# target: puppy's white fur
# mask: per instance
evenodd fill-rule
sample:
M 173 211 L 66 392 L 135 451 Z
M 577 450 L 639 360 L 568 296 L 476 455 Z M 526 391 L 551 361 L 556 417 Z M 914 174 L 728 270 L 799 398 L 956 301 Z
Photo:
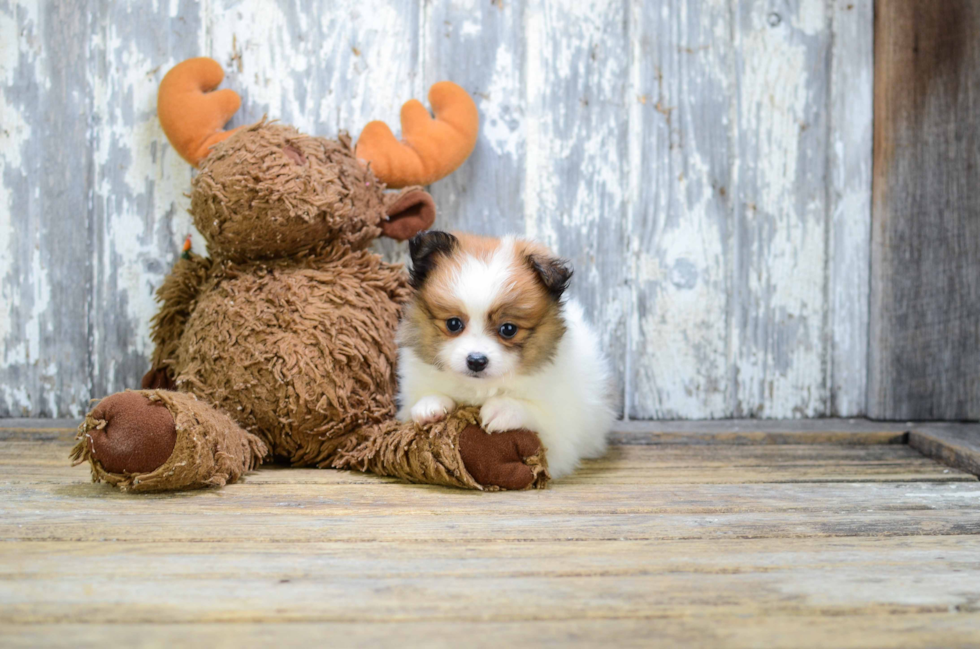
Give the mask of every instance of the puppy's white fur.
M 511 275 L 515 266 L 515 240 L 509 237 L 502 240 L 489 258 L 472 256 L 460 250 L 459 269 L 452 277 L 451 286 L 455 298 L 464 306 L 468 323 L 463 332 L 440 343 L 436 364 L 426 363 L 410 345 L 399 345 L 400 419 L 429 422 L 443 418 L 458 405 L 479 405 L 482 427 L 489 433 L 525 428 L 537 432 L 545 447 L 551 476 L 556 479 L 573 472 L 581 459 L 601 456 L 606 450 L 606 438 L 614 420 L 614 397 L 609 367 L 598 346 L 598 338 L 577 303 L 562 297 L 558 310 L 566 328 L 551 359 L 528 374 L 521 373 L 519 360 L 485 326 L 487 313 L 500 291 L 514 287 Z M 490 359 L 486 369 L 477 376 L 467 368 L 466 357 L 476 351 Z M 411 337 L 405 329 L 413 325 L 405 319 L 399 338 L 403 342 Z

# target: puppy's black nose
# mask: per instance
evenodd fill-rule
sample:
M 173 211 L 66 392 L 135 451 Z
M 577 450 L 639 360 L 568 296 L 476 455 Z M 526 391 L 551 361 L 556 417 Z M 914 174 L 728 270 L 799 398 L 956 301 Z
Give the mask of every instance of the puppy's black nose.
M 466 362 L 469 369 L 474 372 L 479 372 L 486 368 L 490 360 L 485 355 L 478 353 L 472 353 L 467 356 Z

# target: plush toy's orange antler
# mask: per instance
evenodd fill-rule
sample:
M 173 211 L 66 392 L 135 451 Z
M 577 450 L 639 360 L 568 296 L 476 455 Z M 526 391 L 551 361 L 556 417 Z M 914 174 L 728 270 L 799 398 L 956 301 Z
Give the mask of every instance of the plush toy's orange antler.
M 224 73 L 220 65 L 211 58 L 201 57 L 183 61 L 170 70 L 161 82 L 158 95 L 158 115 L 163 129 L 174 149 L 188 162 L 196 167 L 202 159 L 208 155 L 210 147 L 230 136 L 234 131 L 223 131 L 222 127 L 240 107 L 240 99 L 237 93 L 229 89 L 212 92 L 222 81 Z
M 364 127 L 355 149 L 357 157 L 370 163 L 375 175 L 390 187 L 399 188 L 414 185 L 427 185 L 448 175 L 463 163 L 475 147 L 479 122 L 477 108 L 465 90 L 452 82 L 440 82 L 431 86 L 428 99 L 435 115 L 434 121 L 420 101 L 411 100 L 404 104 L 401 110 L 402 142 L 398 142 L 387 125 L 375 120 Z

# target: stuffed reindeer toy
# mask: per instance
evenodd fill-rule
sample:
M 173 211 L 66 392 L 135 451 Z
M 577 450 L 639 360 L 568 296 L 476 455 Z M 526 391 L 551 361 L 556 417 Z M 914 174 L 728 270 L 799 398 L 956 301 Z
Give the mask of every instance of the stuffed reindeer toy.
M 363 131 L 355 149 L 344 132 L 335 140 L 304 135 L 294 128 L 265 120 L 230 131 L 220 130 L 241 105 L 238 95 L 229 89 L 214 91 L 225 75 L 214 60 L 199 57 L 177 65 L 162 79 L 157 114 L 174 149 L 199 171 L 192 182 L 190 213 L 207 246 L 208 258 L 185 252 L 157 292 L 160 308 L 152 321 L 153 357 L 141 390 L 117 393 L 99 401 L 80 425 L 73 460 L 90 463 L 93 479 L 133 492 L 188 489 L 229 484 L 268 459 L 299 466 L 360 470 L 416 482 L 476 489 L 520 489 L 543 486 L 548 480 L 544 451 L 535 433 L 523 429 L 490 435 L 479 428 L 476 409 L 460 409 L 443 421 L 425 426 L 395 421 L 395 333 L 401 306 L 411 294 L 403 266 L 387 263 L 368 247 L 379 235 L 405 240 L 433 225 L 434 200 L 420 187 L 445 177 L 466 160 L 476 143 L 478 124 L 477 108 L 465 91 L 448 81 L 433 85 L 428 96 L 436 119 L 416 100 L 402 106 L 402 142 L 381 122 L 372 122 Z

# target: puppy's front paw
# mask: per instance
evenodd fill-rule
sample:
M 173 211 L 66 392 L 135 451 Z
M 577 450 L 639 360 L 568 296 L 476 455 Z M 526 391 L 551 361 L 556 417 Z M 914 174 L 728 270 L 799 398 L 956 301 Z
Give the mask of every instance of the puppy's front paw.
M 414 423 L 425 424 L 436 422 L 442 420 L 451 412 L 455 409 L 456 404 L 452 399 L 444 395 L 432 395 L 421 398 L 412 408 L 411 413 Z
M 489 433 L 506 431 L 524 428 L 528 428 L 528 416 L 525 408 L 519 401 L 504 397 L 495 397 L 485 402 L 480 411 L 481 423 L 483 430 Z

